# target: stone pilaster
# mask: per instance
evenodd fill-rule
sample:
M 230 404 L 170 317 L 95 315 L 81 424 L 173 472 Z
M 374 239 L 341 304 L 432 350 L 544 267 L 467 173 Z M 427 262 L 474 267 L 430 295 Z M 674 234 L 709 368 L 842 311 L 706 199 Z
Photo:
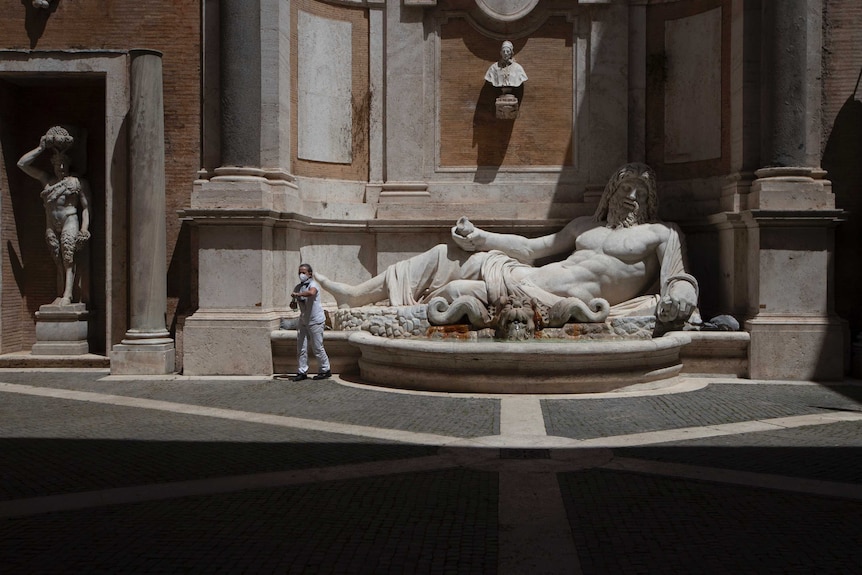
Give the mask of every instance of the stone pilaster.
M 290 166 L 290 54 L 290 3 L 282 0 L 220 0 L 215 20 L 210 16 L 206 23 L 205 54 L 218 53 L 218 88 L 220 115 L 217 124 L 220 140 L 218 168 L 200 172 L 203 177 L 194 183 L 190 207 L 182 214 L 195 226 L 198 240 L 198 310 L 185 320 L 183 335 L 183 371 L 187 374 L 232 374 L 265 373 L 270 369 L 269 334 L 281 317 L 274 309 L 273 221 L 280 211 L 299 212 L 301 207 Z
M 759 379 L 826 380 L 841 379 L 845 370 L 845 324 L 834 314 L 832 257 L 835 227 L 844 214 L 836 209 L 830 183 L 820 165 L 820 62 L 810 54 L 820 54 L 822 0 L 789 0 L 785 2 L 763 2 L 761 18 L 761 164 L 766 167 L 756 171 L 742 218 L 748 230 L 748 284 L 749 320 L 744 324 L 751 335 L 750 358 L 750 377 Z
M 161 54 L 152 51 L 138 50 L 131 52 L 131 103 L 129 115 L 129 146 L 130 184 L 129 213 L 130 327 L 121 343 L 113 347 L 111 354 L 111 371 L 117 374 L 165 374 L 174 372 L 175 356 L 174 343 L 166 327 L 166 259 L 164 115 Z

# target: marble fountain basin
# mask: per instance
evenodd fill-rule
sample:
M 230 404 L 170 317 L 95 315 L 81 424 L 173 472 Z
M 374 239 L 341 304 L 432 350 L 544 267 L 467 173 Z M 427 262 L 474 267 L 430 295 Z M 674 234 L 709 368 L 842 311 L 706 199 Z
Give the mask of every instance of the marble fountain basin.
M 529 394 L 606 392 L 637 384 L 647 383 L 676 377 L 682 369 L 680 349 L 691 342 L 691 336 L 685 332 L 672 332 L 654 339 L 551 341 L 536 340 L 523 342 L 398 339 L 376 336 L 364 331 L 350 333 L 348 340 L 350 345 L 359 349 L 361 355 L 358 360 L 361 379 L 365 382 L 387 387 L 428 391 Z

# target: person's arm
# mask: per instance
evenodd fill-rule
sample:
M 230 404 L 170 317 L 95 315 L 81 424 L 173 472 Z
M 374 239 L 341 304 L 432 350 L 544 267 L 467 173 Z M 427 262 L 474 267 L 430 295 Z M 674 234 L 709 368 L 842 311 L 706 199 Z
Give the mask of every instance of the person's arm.
M 476 227 L 465 217 L 461 217 L 456 226 L 452 228 L 452 237 L 459 246 L 468 251 L 479 251 L 498 250 L 523 263 L 529 263 L 536 259 L 574 250 L 577 237 L 582 233 L 598 225 L 589 217 L 583 217 L 577 218 L 564 227 L 560 232 L 536 238 L 528 238 L 513 234 L 502 234 L 486 231 Z
M 310 285 L 305 291 L 294 291 L 291 295 L 294 297 L 312 297 L 317 296 L 318 290 L 315 286 Z
M 17 166 L 28 175 L 40 181 L 43 186 L 48 185 L 50 178 L 48 174 L 32 165 L 32 164 L 45 149 L 44 140 L 44 136 L 43 136 L 38 147 L 24 154 L 17 162 Z
M 696 279 L 686 271 L 685 262 L 685 255 L 682 235 L 677 226 L 673 224 L 667 224 L 667 238 L 659 244 L 657 251 L 661 265 L 661 290 L 660 299 L 656 309 L 657 320 L 667 323 L 687 320 L 696 308 L 699 292 L 699 287 Z

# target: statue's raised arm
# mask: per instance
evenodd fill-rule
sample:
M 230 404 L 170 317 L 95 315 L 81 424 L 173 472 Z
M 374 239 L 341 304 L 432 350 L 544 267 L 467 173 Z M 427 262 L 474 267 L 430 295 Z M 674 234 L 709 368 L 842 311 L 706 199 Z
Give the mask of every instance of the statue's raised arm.
M 468 252 L 498 250 L 522 263 L 531 263 L 537 259 L 562 254 L 571 253 L 575 248 L 575 243 L 579 234 L 597 225 L 588 217 L 577 218 L 571 222 L 560 231 L 552 234 L 535 238 L 529 238 L 515 234 L 503 234 L 486 231 L 476 227 L 465 216 L 460 218 L 451 231 L 452 237 L 458 246 Z

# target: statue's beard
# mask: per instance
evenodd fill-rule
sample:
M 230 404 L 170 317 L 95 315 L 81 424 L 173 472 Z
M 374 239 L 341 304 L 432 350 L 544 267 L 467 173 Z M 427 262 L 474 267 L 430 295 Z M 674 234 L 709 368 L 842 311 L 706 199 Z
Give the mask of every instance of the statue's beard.
M 609 207 L 607 223 L 608 227 L 613 229 L 620 228 L 628 228 L 645 222 L 645 219 L 638 203 L 632 199 L 627 202 L 623 199 L 613 198 Z

